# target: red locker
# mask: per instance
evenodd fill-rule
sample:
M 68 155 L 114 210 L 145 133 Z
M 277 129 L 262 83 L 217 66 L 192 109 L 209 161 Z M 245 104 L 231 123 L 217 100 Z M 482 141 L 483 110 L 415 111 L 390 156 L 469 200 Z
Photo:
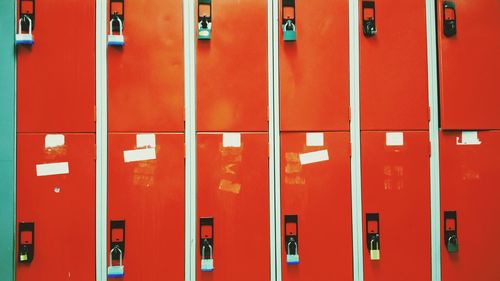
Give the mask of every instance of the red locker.
M 65 280 L 95 280 L 95 136 L 91 134 L 67 134 L 62 137 L 63 141 L 49 148 L 44 144 L 45 134 L 18 134 L 17 139 L 17 246 L 17 253 L 16 280 L 21 281 L 46 280 L 60 281 Z M 45 142 L 50 146 L 50 141 Z
M 120 12 L 123 20 L 123 34 L 125 43 L 124 47 L 112 46 L 108 47 L 108 67 L 109 131 L 116 132 L 157 131 L 180 132 L 184 130 L 183 116 L 184 112 L 184 86 L 182 11 L 182 1 L 167 0 L 137 1 L 131 1 L 125 0 L 123 4 L 119 1 L 113 0 L 110 6 L 109 13 Z
M 251 134 L 242 134 L 238 144 L 232 143 L 226 144 L 222 134 L 198 134 L 197 139 L 197 199 L 198 209 L 197 270 L 197 280 L 238 280 L 243 281 L 266 280 L 270 279 L 269 204 L 268 151 L 268 137 L 266 133 Z M 208 262 L 211 256 L 213 264 L 213 270 L 202 269 L 200 264 Z M 202 251 L 204 255 L 202 261 Z
M 428 126 L 428 114 L 429 110 L 428 101 L 427 58 L 426 33 L 426 2 L 419 0 L 400 1 L 380 0 L 368 1 L 360 0 L 360 29 L 359 33 L 360 47 L 360 98 L 361 130 L 426 130 Z
M 286 5 L 280 11 L 280 19 L 286 20 L 293 17 L 293 9 L 296 16 L 296 41 L 285 41 L 283 31 L 279 30 L 280 38 L 279 59 L 280 75 L 281 131 L 294 131 L 315 130 L 319 131 L 332 130 L 349 130 L 349 73 L 348 6 L 348 0 L 323 1 L 314 3 L 307 1 L 296 0 L 295 9 Z
M 197 130 L 202 131 L 267 131 L 268 126 L 267 121 L 268 76 L 267 55 L 267 0 L 214 0 L 211 4 L 212 31 L 210 40 L 197 40 L 196 62 L 197 94 Z M 202 7 L 199 14 L 204 14 L 206 9 Z
M 442 228 L 441 245 L 442 281 L 491 280 L 500 280 L 500 258 L 498 254 L 500 247 L 493 239 L 500 236 L 500 227 L 498 223 L 500 190 L 498 188 L 498 174 L 500 170 L 500 131 L 484 131 L 478 133 L 479 143 L 472 145 L 463 145 L 464 140 L 460 132 L 445 132 L 440 134 L 441 196 L 441 222 Z
M 361 132 L 361 141 L 362 195 L 364 254 L 364 280 L 398 280 L 419 281 L 431 279 L 430 211 L 430 174 L 429 160 L 430 148 L 428 132 L 412 132 L 396 133 L 374 132 Z
M 35 9 L 33 33 L 35 44 L 30 47 L 21 45 L 17 47 L 17 132 L 95 132 L 95 1 L 68 0 L 64 1 L 48 0 L 41 1 L 21 0 L 19 4 L 21 12 Z
M 281 133 L 281 175 L 282 187 L 281 191 L 282 237 L 282 272 L 283 280 L 352 280 L 352 250 L 350 178 L 350 148 L 349 133 L 318 133 L 324 136 L 324 142 L 312 144 L 307 142 L 306 133 Z M 291 246 L 297 247 L 299 260 L 297 265 L 287 260 L 287 254 L 295 254 L 295 249 L 287 249 Z M 296 216 L 295 226 L 289 223 L 287 216 Z M 328 154 L 328 160 L 322 159 L 320 153 L 324 151 Z M 317 153 L 316 158 L 306 159 L 312 153 Z
M 158 280 L 184 280 L 184 207 L 185 198 L 184 191 L 184 134 L 155 134 L 153 144 L 144 148 L 140 145 L 135 134 L 109 134 L 108 151 L 108 255 L 113 247 L 118 244 L 123 254 L 124 277 L 120 280 L 138 281 L 143 280 L 153 281 Z M 142 154 L 148 149 L 153 151 L 154 159 L 148 160 L 148 154 Z M 114 264 L 119 263 L 119 255 L 112 258 Z
M 500 103 L 500 83 L 498 77 L 500 70 L 500 2 L 496 0 L 477 0 L 473 1 L 457 0 L 449 1 L 439 0 L 437 4 L 439 60 L 440 85 L 441 125 L 443 129 L 470 129 L 474 130 L 481 129 L 500 129 L 500 116 L 497 111 Z

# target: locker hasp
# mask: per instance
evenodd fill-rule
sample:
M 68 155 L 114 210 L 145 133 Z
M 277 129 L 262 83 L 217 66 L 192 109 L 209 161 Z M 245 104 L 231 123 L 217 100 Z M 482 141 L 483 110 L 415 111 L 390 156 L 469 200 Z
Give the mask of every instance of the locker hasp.
M 198 3 L 198 39 L 201 40 L 210 40 L 211 38 L 212 24 L 212 5 L 211 0 L 199 0 Z
M 213 241 L 214 235 L 214 222 L 213 218 L 200 218 L 200 233 L 201 267 L 201 272 L 212 272 L 214 269 L 213 244 L 214 240 Z
M 443 28 L 444 34 L 446 37 L 450 37 L 455 36 L 457 32 L 456 21 L 456 12 L 455 3 L 451 1 L 444 1 L 443 4 Z
M 110 239 L 109 243 L 110 247 L 110 251 L 112 254 L 112 260 L 117 260 L 123 257 L 125 253 L 125 221 L 123 220 L 117 220 L 115 221 L 111 221 L 110 224 Z M 114 251 L 118 246 L 119 251 Z
M 282 0 L 282 25 L 283 35 L 284 41 L 296 41 L 296 19 L 295 4 L 295 0 Z
M 380 234 L 379 213 L 366 213 L 366 237 L 367 245 L 370 256 L 370 260 L 380 260 Z
M 458 252 L 458 246 L 457 223 L 457 216 L 456 211 L 445 211 L 444 214 L 444 240 L 445 246 L 448 252 L 451 253 Z
M 19 223 L 18 230 L 18 259 L 19 263 L 31 263 L 34 257 L 35 239 L 35 229 L 34 222 L 23 222 Z
M 284 232 L 285 237 L 284 241 L 285 241 L 286 256 L 287 264 L 294 265 L 299 264 L 298 243 L 298 215 L 285 215 L 285 234 Z
M 363 33 L 365 37 L 371 37 L 375 35 L 377 31 L 376 27 L 376 23 L 375 2 L 373 1 L 363 1 L 362 4 L 362 23 Z
M 30 46 L 34 44 L 34 38 L 32 33 L 34 28 L 35 20 L 35 0 L 20 0 L 19 5 L 19 16 L 18 29 L 18 33 L 16 33 L 15 41 L 16 45 L 25 45 Z

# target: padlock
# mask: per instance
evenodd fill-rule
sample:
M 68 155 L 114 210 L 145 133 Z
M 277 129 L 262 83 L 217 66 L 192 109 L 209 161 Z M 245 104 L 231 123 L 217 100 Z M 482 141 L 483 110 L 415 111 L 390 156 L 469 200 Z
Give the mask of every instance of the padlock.
M 118 16 L 116 16 L 112 18 L 110 22 L 110 33 L 108 36 L 108 46 L 116 46 L 120 47 L 124 46 L 123 26 L 123 24 L 121 20 Z M 115 35 L 114 36 L 112 27 L 115 20 L 119 23 L 119 35 Z
M 18 32 L 16 35 L 15 40 L 16 45 L 32 45 L 34 44 L 34 40 L 32 32 L 32 20 L 26 15 L 25 15 L 19 19 Z M 25 21 L 23 20 L 27 20 L 29 24 L 29 29 L 27 35 L 26 33 L 22 33 L 22 21 Z
M 124 270 L 122 252 L 117 245 L 110 252 L 110 258 L 109 262 L 110 266 L 108 267 L 107 274 L 108 278 L 122 278 L 124 275 Z M 119 252 L 119 265 L 117 266 L 113 266 L 112 263 L 112 259 L 113 253 L 115 250 Z
M 28 260 L 28 256 L 27 253 L 21 253 L 19 259 L 21 262 L 24 262 Z
M 288 249 L 287 256 L 287 264 L 294 265 L 299 264 L 298 246 L 296 242 L 293 240 L 291 240 L 287 245 L 287 251 Z M 291 249 L 292 242 L 295 246 L 295 253 L 293 253 L 292 254 Z
M 201 269 L 202 272 L 211 272 L 214 270 L 214 266 L 213 253 L 212 246 L 209 244 L 207 244 L 209 251 L 209 259 L 205 259 L 205 251 L 207 247 L 204 245 L 203 244 L 202 250 Z
M 447 247 L 448 252 L 458 252 L 458 243 L 456 235 L 452 235 L 448 238 Z
M 380 251 L 378 242 L 374 241 L 376 240 L 375 238 L 370 241 L 370 259 L 373 260 L 380 260 Z M 374 244 L 376 245 L 376 249 L 374 248 Z
M 204 19 L 200 21 L 198 25 L 198 39 L 203 40 L 208 40 L 212 37 L 211 36 L 212 23 L 207 21 L 208 20 Z
M 287 21 L 283 26 L 283 31 L 284 41 L 296 41 L 296 28 L 292 20 L 287 20 Z

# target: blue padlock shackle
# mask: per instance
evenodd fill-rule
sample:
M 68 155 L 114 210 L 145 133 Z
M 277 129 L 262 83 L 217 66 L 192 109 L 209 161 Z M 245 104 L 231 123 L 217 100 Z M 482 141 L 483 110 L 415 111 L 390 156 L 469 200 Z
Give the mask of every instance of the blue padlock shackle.
M 113 17 L 110 21 L 110 35 L 113 35 L 113 31 L 112 26 L 114 21 L 117 20 L 119 24 L 119 29 L 120 35 L 123 35 L 123 26 L 122 22 L 120 18 L 116 16 L 117 17 Z
M 119 265 L 122 266 L 122 252 L 117 244 L 110 252 L 110 266 L 112 266 L 112 259 L 113 253 L 116 249 L 119 253 Z
M 295 245 L 295 255 L 298 255 L 298 250 L 297 243 L 292 239 L 287 245 L 288 255 L 292 255 L 291 252 L 290 247 L 293 242 Z
M 291 26 L 293 31 L 296 31 L 296 28 L 294 23 L 293 23 L 291 19 L 288 19 L 284 26 L 284 30 L 286 31 L 286 28 L 289 26 Z
M 32 20 L 27 15 L 23 15 L 19 20 L 18 28 L 19 30 L 19 34 L 22 34 L 22 25 L 21 23 L 25 20 L 27 19 L 29 23 L 29 31 L 28 31 L 31 36 L 32 32 Z
M 208 245 L 208 246 L 210 253 L 210 258 L 208 259 L 213 259 L 213 252 L 212 247 L 211 245 L 207 243 Z M 206 247 L 204 244 L 202 247 L 202 260 L 205 259 L 205 251 Z

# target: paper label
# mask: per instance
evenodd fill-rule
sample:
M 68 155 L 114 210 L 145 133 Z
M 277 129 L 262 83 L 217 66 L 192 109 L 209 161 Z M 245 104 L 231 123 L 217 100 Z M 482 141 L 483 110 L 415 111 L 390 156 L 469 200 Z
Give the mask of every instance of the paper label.
M 65 143 L 65 136 L 61 134 L 49 134 L 45 136 L 45 148 L 52 148 L 60 146 L 63 146 Z
M 386 146 L 403 146 L 404 144 L 404 137 L 403 132 L 387 132 L 386 135 Z
M 241 134 L 239 133 L 223 133 L 223 147 L 241 147 Z
M 124 161 L 125 163 L 141 161 L 152 160 L 156 159 L 156 152 L 154 148 L 148 148 L 144 149 L 140 149 L 124 151 Z
M 136 147 L 139 148 L 148 148 L 146 147 L 152 148 L 156 147 L 156 145 L 155 134 L 151 134 L 137 134 L 136 137 Z
M 69 174 L 69 163 L 67 162 L 57 162 L 59 163 L 38 164 L 36 166 L 36 172 L 37 176 L 49 176 L 54 175 Z
M 456 140 L 457 141 L 457 145 L 479 145 L 482 143 L 481 142 L 478 137 L 478 132 L 476 131 L 463 131 L 461 134 L 461 142 L 458 136 Z
M 324 134 L 322 133 L 306 133 L 306 145 L 309 146 L 324 146 Z
M 304 165 L 318 162 L 327 161 L 329 160 L 328 150 L 322 150 L 318 151 L 300 154 L 299 157 L 301 165 Z

